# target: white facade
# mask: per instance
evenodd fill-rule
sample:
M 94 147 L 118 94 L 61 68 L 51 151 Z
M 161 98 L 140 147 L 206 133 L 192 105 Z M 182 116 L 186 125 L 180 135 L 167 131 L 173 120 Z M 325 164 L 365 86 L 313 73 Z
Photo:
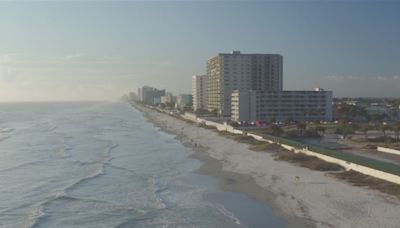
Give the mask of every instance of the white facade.
M 172 93 L 166 92 L 165 96 L 161 96 L 161 103 L 164 104 L 170 104 L 174 103 L 173 98 L 173 97 Z
M 207 74 L 208 78 L 207 93 L 207 109 L 210 111 L 217 110 L 221 115 L 228 116 L 231 114 L 231 93 L 235 90 L 240 90 L 244 91 L 251 90 L 257 90 L 280 91 L 283 89 L 282 80 L 283 69 L 282 67 L 283 63 L 282 56 L 277 54 L 241 54 L 238 50 L 231 53 L 221 53 L 207 61 Z
M 232 101 L 231 109 L 232 111 L 231 116 L 231 120 L 236 121 L 252 121 L 257 120 L 256 109 L 256 91 L 250 90 L 249 90 L 245 92 L 240 92 L 237 90 L 232 93 L 231 101 Z
M 194 75 L 192 78 L 192 87 L 193 105 L 194 111 L 201 109 L 206 109 L 207 101 L 207 75 Z
M 265 121 L 269 121 L 273 118 L 280 121 L 295 120 L 300 121 L 321 120 L 328 121 L 332 120 L 332 91 L 324 91 L 320 89 L 313 91 L 256 91 L 252 90 L 248 91 L 241 91 L 237 90 L 232 93 L 232 108 L 231 119 L 234 121 L 254 121 L 258 120 Z

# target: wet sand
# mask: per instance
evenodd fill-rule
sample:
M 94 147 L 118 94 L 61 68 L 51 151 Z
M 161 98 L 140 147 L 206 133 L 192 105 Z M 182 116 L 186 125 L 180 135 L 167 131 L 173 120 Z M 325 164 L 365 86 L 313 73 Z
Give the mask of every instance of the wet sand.
M 222 170 L 222 164 L 217 160 L 209 156 L 201 150 L 196 150 L 196 148 L 192 148 L 196 151 L 191 157 L 199 160 L 203 162 L 202 165 L 196 172 L 200 174 L 212 176 L 216 177 L 219 183 L 219 187 L 222 191 L 237 192 L 243 193 L 249 197 L 259 202 L 266 204 L 272 208 L 274 215 L 280 217 L 284 218 L 287 222 L 289 228 L 298 228 L 315 227 L 312 222 L 306 219 L 296 217 L 286 214 L 282 211 L 280 211 L 278 206 L 274 204 L 275 194 L 259 186 L 250 175 L 241 174 Z

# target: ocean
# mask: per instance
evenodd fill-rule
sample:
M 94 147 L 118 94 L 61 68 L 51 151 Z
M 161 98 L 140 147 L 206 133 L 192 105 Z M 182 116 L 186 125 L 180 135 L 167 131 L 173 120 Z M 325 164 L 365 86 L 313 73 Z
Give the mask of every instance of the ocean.
M 193 172 L 200 167 L 201 162 L 190 157 L 192 149 L 183 146 L 174 136 L 161 131 L 146 120 L 142 113 L 126 103 L 118 102 L 51 102 L 47 103 L 0 103 L 0 227 L 127 227 L 285 227 L 287 223 L 283 218 L 275 216 L 269 206 L 251 199 L 243 194 L 235 192 L 224 192 L 218 189 L 218 180 L 211 176 L 201 175 Z

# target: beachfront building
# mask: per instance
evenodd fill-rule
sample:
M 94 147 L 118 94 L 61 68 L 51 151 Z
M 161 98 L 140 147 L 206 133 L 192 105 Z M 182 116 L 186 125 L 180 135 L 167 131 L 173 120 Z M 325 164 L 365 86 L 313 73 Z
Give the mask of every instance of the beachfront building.
M 207 109 L 210 111 L 216 111 L 221 115 L 230 116 L 231 112 L 231 95 L 234 90 L 238 90 L 242 91 L 253 90 L 281 91 L 283 89 L 282 80 L 282 56 L 278 54 L 243 54 L 238 51 L 234 51 L 231 53 L 221 53 L 207 61 Z
M 137 100 L 137 96 L 135 92 L 129 92 L 128 95 L 128 97 L 127 97 L 129 101 L 136 101 Z
M 193 103 L 193 107 L 194 111 L 201 110 L 205 110 L 206 108 L 207 88 L 207 75 L 195 75 L 193 76 L 192 77 L 192 89 Z
M 231 120 L 236 122 L 243 121 L 269 121 L 273 119 L 284 122 L 289 120 L 306 121 L 318 120 L 331 121 L 332 119 L 332 91 L 325 91 L 322 89 L 318 88 L 313 91 L 279 91 L 257 90 L 250 90 L 244 91 L 236 90 L 231 94 L 232 106 Z
M 143 91 L 142 93 L 142 88 L 138 88 L 137 91 L 137 101 L 142 102 L 142 97 Z
M 172 93 L 168 92 L 167 93 L 166 91 L 165 96 L 161 96 L 161 104 L 167 105 L 175 103 L 174 102 L 174 101 Z
M 144 86 L 138 89 L 138 91 L 139 101 L 145 103 L 152 103 L 153 99 L 152 97 L 150 100 L 150 95 L 154 88 L 148 86 Z
M 161 101 L 161 96 L 164 96 L 165 94 L 165 90 L 159 90 L 155 88 L 147 86 L 143 86 L 143 87 L 138 89 L 138 93 L 139 101 L 145 104 L 152 105 L 159 104 Z
M 192 99 L 193 99 L 191 94 L 181 94 L 177 96 L 176 103 L 176 108 L 181 110 L 190 109 L 192 106 Z

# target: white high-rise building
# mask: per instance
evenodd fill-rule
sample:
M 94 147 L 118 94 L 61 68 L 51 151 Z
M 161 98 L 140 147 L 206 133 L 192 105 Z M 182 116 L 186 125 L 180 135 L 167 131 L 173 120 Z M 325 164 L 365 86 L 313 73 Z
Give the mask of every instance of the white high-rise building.
M 192 87 L 193 105 L 194 111 L 207 108 L 207 75 L 194 75 L 192 78 Z
M 229 116 L 231 113 L 231 95 L 234 90 L 238 90 L 242 91 L 253 90 L 281 91 L 283 89 L 282 82 L 282 64 L 283 66 L 282 56 L 278 54 L 242 54 L 238 51 L 234 51 L 231 53 L 221 53 L 207 61 L 207 74 L 208 78 L 207 93 L 207 109 L 210 111 L 217 111 L 220 115 Z

